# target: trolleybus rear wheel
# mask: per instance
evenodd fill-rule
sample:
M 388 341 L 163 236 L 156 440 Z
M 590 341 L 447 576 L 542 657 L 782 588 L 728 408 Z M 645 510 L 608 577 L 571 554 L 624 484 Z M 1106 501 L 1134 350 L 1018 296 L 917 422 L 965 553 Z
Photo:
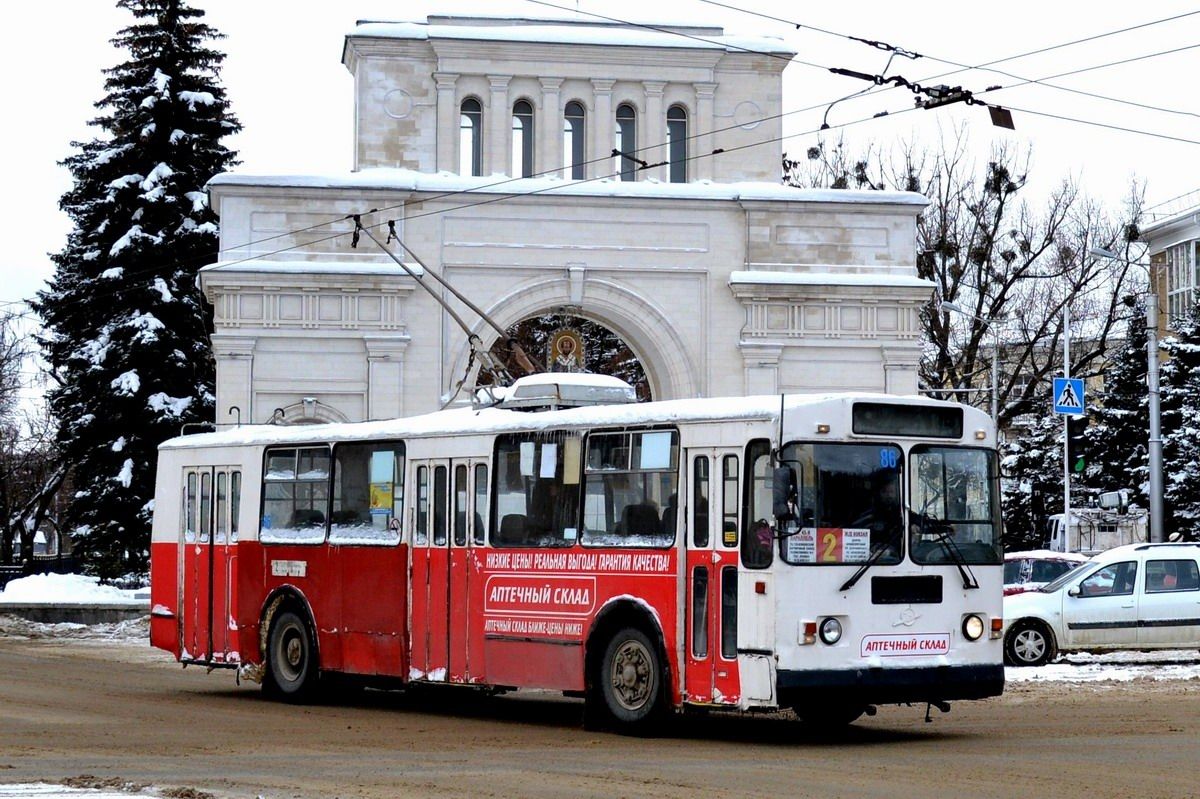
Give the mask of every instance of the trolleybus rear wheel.
M 273 620 L 267 646 L 267 686 L 273 694 L 286 701 L 301 702 L 309 700 L 314 694 L 318 676 L 315 648 L 309 627 L 301 616 L 291 610 L 283 610 Z
M 635 628 L 622 628 L 611 638 L 604 653 L 599 676 L 599 689 L 607 714 L 619 727 L 631 731 L 643 731 L 661 716 L 663 708 L 663 690 L 662 667 L 657 648 L 646 634 Z

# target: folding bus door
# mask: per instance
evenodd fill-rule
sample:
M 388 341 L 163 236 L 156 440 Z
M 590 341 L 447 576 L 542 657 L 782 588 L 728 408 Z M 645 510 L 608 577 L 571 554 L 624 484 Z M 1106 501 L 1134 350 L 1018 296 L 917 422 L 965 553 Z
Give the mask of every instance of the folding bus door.
M 448 675 L 449 659 L 449 578 L 450 464 L 444 460 L 414 461 L 413 475 L 416 500 L 411 511 L 413 528 L 411 590 L 411 650 L 409 678 L 416 680 L 445 681 Z
M 482 650 L 471 644 L 479 642 L 482 624 L 482 614 L 471 615 L 470 598 L 478 572 L 475 547 L 481 547 L 485 539 L 485 519 L 487 511 L 487 466 L 485 462 L 472 460 L 456 461 L 451 464 L 451 538 L 449 552 L 448 599 L 446 624 L 449 640 L 449 680 L 453 682 L 469 682 L 473 676 L 480 677 L 482 673 Z
M 241 471 L 231 467 L 192 467 L 184 470 L 181 542 L 181 659 L 209 663 L 238 662 L 235 610 L 237 518 L 240 504 Z
M 687 623 L 684 632 L 684 701 L 699 704 L 736 703 L 739 685 L 736 652 L 737 584 L 740 453 L 736 450 L 706 449 L 687 449 L 685 479 L 687 526 L 685 544 L 687 554 L 683 601 Z

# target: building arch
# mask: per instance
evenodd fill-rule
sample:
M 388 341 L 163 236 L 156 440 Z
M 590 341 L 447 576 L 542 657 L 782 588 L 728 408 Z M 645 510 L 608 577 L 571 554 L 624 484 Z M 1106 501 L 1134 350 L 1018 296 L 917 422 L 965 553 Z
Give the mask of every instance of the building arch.
M 586 297 L 573 296 L 572 281 L 565 277 L 521 284 L 483 309 L 504 329 L 537 314 L 561 310 L 605 326 L 622 338 L 637 357 L 646 374 L 652 394 L 657 399 L 677 399 L 701 396 L 706 392 L 706 383 L 696 362 L 665 312 L 644 296 L 612 280 L 590 279 L 577 288 L 585 290 Z M 470 352 L 464 336 L 457 332 L 448 349 L 454 354 L 447 377 L 450 390 L 467 368 Z M 499 335 L 488 325 L 480 320 L 472 328 L 488 349 L 494 344 Z

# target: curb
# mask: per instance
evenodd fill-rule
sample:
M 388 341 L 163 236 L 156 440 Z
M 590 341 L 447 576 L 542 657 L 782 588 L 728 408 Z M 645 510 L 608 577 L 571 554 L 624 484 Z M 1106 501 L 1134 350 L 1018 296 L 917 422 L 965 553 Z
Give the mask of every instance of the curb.
M 86 624 L 113 623 L 136 619 L 150 614 L 150 603 L 94 603 L 26 602 L 28 603 L 0 603 L 0 615 L 10 615 L 41 623 L 73 623 Z

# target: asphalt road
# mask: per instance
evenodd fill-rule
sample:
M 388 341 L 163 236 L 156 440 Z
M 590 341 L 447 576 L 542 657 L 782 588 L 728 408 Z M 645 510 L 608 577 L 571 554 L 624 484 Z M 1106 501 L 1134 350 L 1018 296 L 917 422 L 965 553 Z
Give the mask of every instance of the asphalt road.
M 0 783 L 55 782 L 90 774 L 103 781 L 176 789 L 175 796 L 198 796 L 187 789 L 234 797 L 604 797 L 937 797 L 1063 797 L 1155 799 L 1200 796 L 1200 681 L 1015 685 L 1000 699 L 954 705 L 951 712 L 924 723 L 924 708 L 888 707 L 842 731 L 810 731 L 782 717 L 688 716 L 654 739 L 636 739 L 582 729 L 580 702 L 546 694 L 482 698 L 446 689 L 420 697 L 369 691 L 342 705 L 295 707 L 264 701 L 255 685 L 235 686 L 232 673 L 182 668 L 168 658 L 131 644 L 0 638 Z

